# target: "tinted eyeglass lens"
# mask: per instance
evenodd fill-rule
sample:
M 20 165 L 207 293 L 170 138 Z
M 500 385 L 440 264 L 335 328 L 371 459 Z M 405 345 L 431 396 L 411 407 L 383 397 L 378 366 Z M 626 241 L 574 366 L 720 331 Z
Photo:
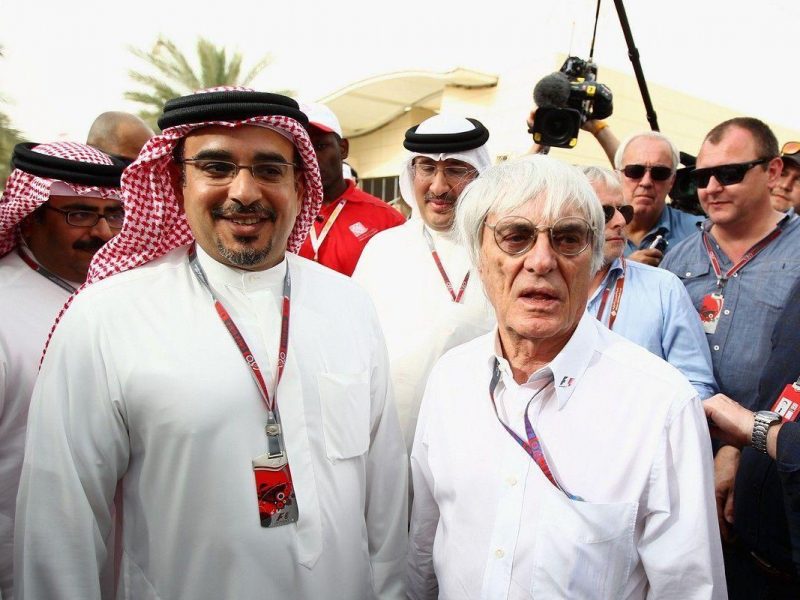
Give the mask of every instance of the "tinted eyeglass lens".
M 587 223 L 581 219 L 573 218 L 565 218 L 557 220 L 550 230 L 550 237 L 552 245 L 555 251 L 563 255 L 570 256 L 574 256 L 580 254 L 589 245 L 591 229 Z
M 614 216 L 615 212 L 618 210 L 623 217 L 627 225 L 632 221 L 634 209 L 632 205 L 625 205 L 617 207 L 609 205 L 603 205 L 605 223 L 609 223 Z
M 711 176 L 714 176 L 717 181 L 723 186 L 732 185 L 739 183 L 743 180 L 747 172 L 754 166 L 766 162 L 766 158 L 744 163 L 723 165 L 695 170 L 691 175 L 698 188 L 706 188 L 709 184 Z
M 672 168 L 665 166 L 655 166 L 649 167 L 645 165 L 635 164 L 624 166 L 622 171 L 625 176 L 631 179 L 640 179 L 644 177 L 645 173 L 649 170 L 652 179 L 656 181 L 666 181 L 672 174 Z
M 800 150 L 800 142 L 791 141 L 793 142 L 786 142 L 781 149 L 781 155 L 792 155 L 797 154 Z
M 505 217 L 500 219 L 494 228 L 494 235 L 497 245 L 506 253 L 512 255 L 518 255 L 528 250 L 535 242 L 538 232 L 531 222 L 526 219 L 519 217 Z

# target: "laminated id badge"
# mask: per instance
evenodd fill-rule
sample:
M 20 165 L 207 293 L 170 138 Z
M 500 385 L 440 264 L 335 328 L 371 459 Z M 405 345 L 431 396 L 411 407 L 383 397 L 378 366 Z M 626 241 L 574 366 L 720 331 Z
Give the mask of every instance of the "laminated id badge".
M 710 334 L 714 334 L 716 330 L 723 307 L 725 301 L 721 293 L 711 293 L 703 296 L 700 307 L 699 313 L 705 333 Z
M 291 474 L 285 452 L 277 454 L 264 454 L 253 459 L 259 514 L 262 527 L 269 528 L 277 527 L 296 522 L 298 518 L 298 509 Z
M 800 386 L 796 383 L 786 385 L 786 386 L 774 404 L 771 410 L 781 416 L 783 422 L 791 422 L 796 421 L 800 415 Z

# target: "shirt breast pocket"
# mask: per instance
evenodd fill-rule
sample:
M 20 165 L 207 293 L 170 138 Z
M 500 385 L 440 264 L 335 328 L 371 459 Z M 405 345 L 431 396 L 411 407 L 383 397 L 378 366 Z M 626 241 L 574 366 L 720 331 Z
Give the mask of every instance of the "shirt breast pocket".
M 349 374 L 321 373 L 317 375 L 326 453 L 329 459 L 333 462 L 362 455 L 367 451 L 369 445 L 370 399 L 370 388 L 367 370 L 359 373 Z
M 631 572 L 635 555 L 634 532 L 638 503 L 620 503 L 598 504 L 571 500 L 553 490 L 542 497 L 541 518 L 536 536 L 532 593 L 534 597 L 547 598 L 615 599 L 620 597 Z

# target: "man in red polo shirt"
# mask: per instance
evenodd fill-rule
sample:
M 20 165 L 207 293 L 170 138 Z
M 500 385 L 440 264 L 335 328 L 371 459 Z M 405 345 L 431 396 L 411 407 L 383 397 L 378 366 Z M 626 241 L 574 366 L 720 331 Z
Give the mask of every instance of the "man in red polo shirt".
M 321 104 L 304 104 L 303 109 L 309 117 L 308 132 L 317 155 L 324 191 L 323 205 L 309 233 L 299 252 L 300 256 L 311 259 L 348 276 L 352 274 L 365 245 L 376 233 L 404 223 L 405 219 L 399 212 L 380 199 L 364 192 L 356 187 L 353 181 L 343 177 L 342 161 L 348 156 L 349 144 L 342 136 L 342 129 L 336 116 L 329 108 Z

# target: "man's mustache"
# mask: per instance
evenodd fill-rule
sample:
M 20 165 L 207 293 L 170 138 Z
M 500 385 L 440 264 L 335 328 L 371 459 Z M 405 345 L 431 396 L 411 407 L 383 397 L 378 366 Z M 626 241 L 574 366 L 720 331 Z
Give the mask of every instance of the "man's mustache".
M 73 249 L 80 250 L 95 252 L 101 248 L 106 242 L 100 238 L 94 237 L 85 240 L 81 239 L 73 243 Z
M 242 216 L 255 217 L 275 222 L 277 215 L 273 208 L 263 206 L 259 204 L 253 204 L 246 206 L 236 204 L 236 205 L 223 206 L 212 209 L 211 213 L 214 218 L 230 218 L 238 216 Z
M 438 194 L 427 193 L 424 197 L 425 201 L 434 201 L 455 203 L 458 197 L 448 192 L 447 193 L 436 195 Z

